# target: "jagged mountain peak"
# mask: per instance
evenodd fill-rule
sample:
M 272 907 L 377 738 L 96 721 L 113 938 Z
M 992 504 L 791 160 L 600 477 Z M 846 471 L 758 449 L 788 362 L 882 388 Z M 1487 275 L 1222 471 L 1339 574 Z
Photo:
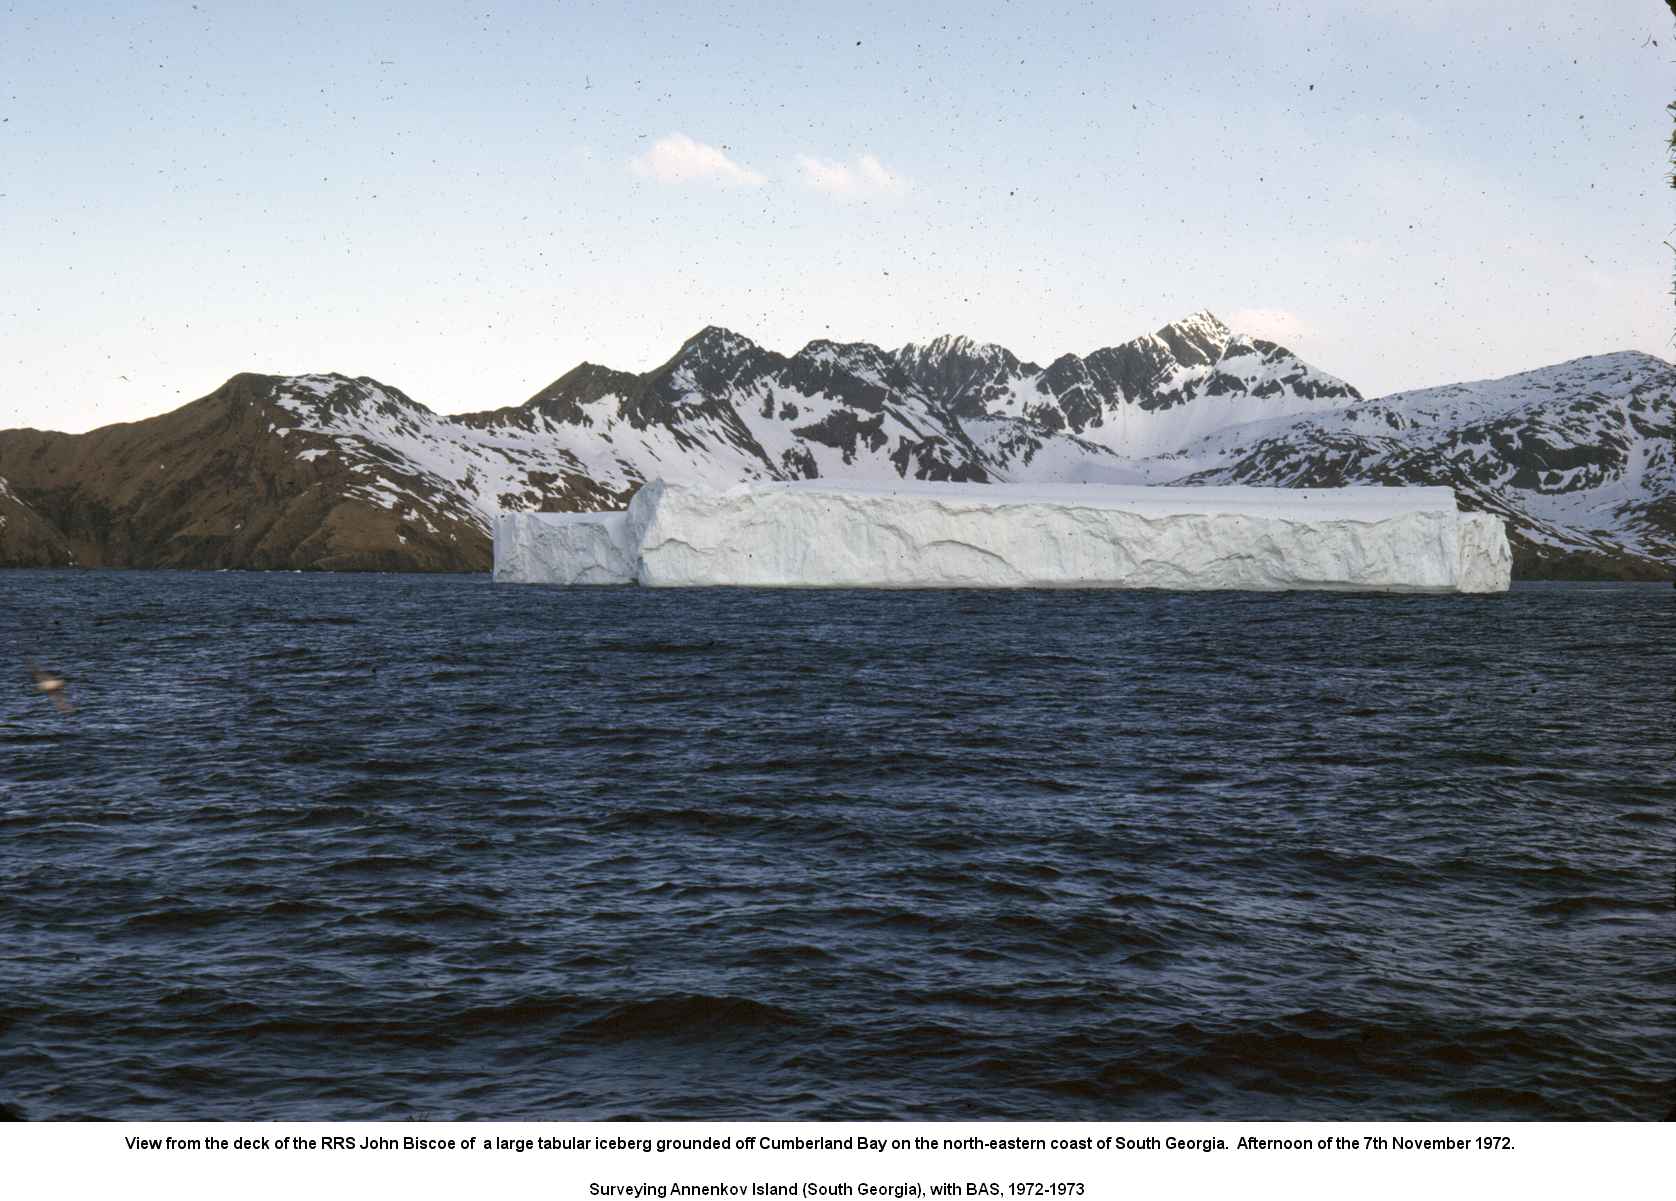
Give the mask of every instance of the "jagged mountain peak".
M 996 366 L 1017 367 L 1020 361 L 1009 349 L 996 343 L 980 341 L 966 335 L 943 334 L 922 343 L 908 342 L 890 356 L 900 364 L 913 370 L 942 370 L 945 364 L 955 364 L 962 368 Z
M 934 355 L 969 354 L 981 345 L 968 335 L 947 333 L 935 337 L 922 344 L 908 343 L 902 349 L 902 353 L 917 351 Z
M 1197 331 L 1215 338 L 1228 338 L 1231 334 L 1230 328 L 1208 309 L 1199 309 L 1178 320 L 1169 323 L 1165 328 L 1172 328 L 1186 332 Z
M 840 342 L 827 339 L 816 339 L 808 343 L 792 357 L 791 362 L 795 367 L 825 371 L 834 370 L 849 372 L 865 377 L 870 383 L 885 384 L 895 373 L 895 363 L 892 357 L 876 345 L 866 342 Z
M 1179 320 L 1169 323 L 1157 330 L 1153 336 L 1165 344 L 1176 361 L 1186 366 L 1195 367 L 1213 364 L 1219 360 L 1233 339 L 1233 333 L 1227 326 L 1207 310 L 1201 310 Z
M 875 344 L 863 341 L 848 342 L 827 338 L 811 339 L 794 357 L 841 358 L 865 358 L 882 357 L 885 352 Z
M 981 342 L 964 335 L 944 334 L 923 343 L 906 343 L 891 356 L 897 367 L 930 398 L 957 416 L 980 416 L 987 411 L 988 403 L 1023 373 L 1035 374 L 1036 366 L 1022 364 L 1012 352 L 995 343 Z
M 694 353 L 732 357 L 758 352 L 763 349 L 751 339 L 719 325 L 708 325 L 684 341 L 676 357 L 677 360 Z
M 747 387 L 765 364 L 779 359 L 749 339 L 723 327 L 710 324 L 685 341 L 674 356 L 656 368 L 638 378 L 636 385 L 625 394 L 621 413 L 637 430 L 683 422 L 689 414 L 706 411 L 719 418 L 730 407 L 725 396 L 734 388 Z
M 963 334 L 944 333 L 924 342 L 908 342 L 894 353 L 899 360 L 912 359 L 924 360 L 963 359 L 980 359 L 987 360 L 1011 357 L 1011 352 L 997 343 L 980 341 Z

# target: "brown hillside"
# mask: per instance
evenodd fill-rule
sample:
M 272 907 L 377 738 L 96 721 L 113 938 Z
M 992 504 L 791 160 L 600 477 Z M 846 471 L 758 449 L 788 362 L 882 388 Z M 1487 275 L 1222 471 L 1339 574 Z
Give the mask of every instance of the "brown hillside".
M 295 441 L 310 436 L 292 432 L 290 445 L 274 431 L 291 422 L 270 407 L 274 377 L 241 373 L 209 395 L 163 416 L 75 435 L 29 430 L 0 431 L 0 475 L 83 566 L 334 570 L 485 571 L 490 565 L 490 544 L 480 528 L 437 511 L 416 522 L 406 505 L 387 509 L 345 493 L 357 481 L 352 469 L 331 455 L 300 462 Z M 36 561 L 51 536 L 19 522 L 0 530 L 0 563 L 16 565 Z

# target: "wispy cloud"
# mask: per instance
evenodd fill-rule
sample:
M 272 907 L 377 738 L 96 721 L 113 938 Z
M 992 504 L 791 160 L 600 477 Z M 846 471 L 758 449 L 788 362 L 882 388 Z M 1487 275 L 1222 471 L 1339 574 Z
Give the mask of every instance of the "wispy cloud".
M 1236 332 L 1286 344 L 1311 337 L 1316 333 L 1315 326 L 1296 313 L 1288 310 L 1269 308 L 1250 308 L 1234 311 L 1227 324 Z
M 810 187 L 838 195 L 853 196 L 897 195 L 906 190 L 906 182 L 898 175 L 888 169 L 873 154 L 862 154 L 852 163 L 803 155 L 798 156 L 797 163 L 804 182 Z
M 658 139 L 648 150 L 630 161 L 631 169 L 638 175 L 665 183 L 682 183 L 694 181 L 708 181 L 727 186 L 752 187 L 765 183 L 764 176 L 737 163 L 722 149 L 696 140 L 683 133 L 676 132 Z

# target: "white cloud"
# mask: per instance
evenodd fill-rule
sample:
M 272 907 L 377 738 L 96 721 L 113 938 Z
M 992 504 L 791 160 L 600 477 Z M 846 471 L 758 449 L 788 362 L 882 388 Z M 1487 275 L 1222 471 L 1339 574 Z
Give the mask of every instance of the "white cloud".
M 754 187 L 765 183 L 764 176 L 737 163 L 722 149 L 698 141 L 678 131 L 659 139 L 644 153 L 632 159 L 629 166 L 638 175 L 666 183 L 683 183 L 696 180 L 710 180 L 726 186 Z
M 1288 310 L 1267 308 L 1250 308 L 1234 311 L 1227 323 L 1235 332 L 1290 345 L 1294 342 L 1314 336 L 1317 332 L 1314 326 L 1296 313 Z
M 808 186 L 834 194 L 850 196 L 896 195 L 906 190 L 906 183 L 900 176 L 890 171 L 873 154 L 862 154 L 852 164 L 805 155 L 798 156 L 797 162 L 804 181 Z

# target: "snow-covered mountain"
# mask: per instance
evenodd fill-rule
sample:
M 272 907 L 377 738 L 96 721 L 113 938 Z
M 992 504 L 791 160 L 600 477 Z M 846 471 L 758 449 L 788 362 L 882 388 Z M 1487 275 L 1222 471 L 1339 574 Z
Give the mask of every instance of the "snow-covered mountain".
M 1352 482 L 1449 484 L 1467 506 L 1505 516 L 1526 574 L 1543 574 L 1561 560 L 1610 560 L 1639 574 L 1660 575 L 1676 564 L 1676 367 L 1648 354 L 1621 352 L 1575 360 L 1499 379 L 1406 392 L 1306 416 L 1233 425 L 1143 465 L 1146 476 L 1192 483 L 1246 482 L 1283 486 L 1324 486 Z
M 1018 479 L 1100 478 L 1120 469 L 1103 459 L 1123 460 L 1164 452 L 1233 423 L 1327 410 L 1362 397 L 1353 387 L 1306 364 L 1285 348 L 1264 340 L 1238 336 L 1209 313 L 1200 312 L 1151 334 L 1080 357 L 1067 353 L 1043 370 L 994 345 L 980 345 L 963 338 L 941 338 L 924 346 L 906 345 L 894 356 L 932 401 L 957 418 L 974 440 L 993 471 Z
M 1562 561 L 1574 569 L 1655 572 L 1676 561 L 1671 435 L 1676 368 L 1644 354 L 1601 355 L 1508 378 L 1371 399 L 1271 342 L 1243 336 L 1202 312 L 1137 339 L 1038 367 L 997 346 L 952 336 L 887 352 L 871 344 L 816 341 L 787 357 L 716 326 L 700 331 L 661 366 L 639 375 L 583 363 L 517 406 L 443 417 L 377 380 L 336 375 L 238 376 L 209 396 L 164 417 L 79 435 L 0 431 L 0 475 L 12 481 L 0 508 L 29 514 L 37 560 L 50 543 L 84 563 L 477 569 L 487 564 L 489 522 L 496 510 L 617 508 L 648 477 L 724 485 L 754 479 L 1259 483 L 1289 486 L 1365 481 L 1451 483 L 1470 506 L 1506 514 L 1527 568 Z M 0 527 L 0 562 L 22 562 Z
M 889 354 L 871 345 L 815 341 L 788 359 L 725 329 L 710 326 L 686 342 L 672 360 L 638 377 L 583 363 L 520 406 L 450 419 L 471 429 L 559 445 L 586 463 L 594 480 L 624 491 L 651 477 L 718 483 L 742 480 L 833 477 L 981 480 L 988 478 L 982 459 L 955 419 L 927 398 Z
M 445 492 L 461 518 L 474 511 L 486 521 L 499 508 L 573 508 L 601 503 L 600 492 L 622 499 L 647 477 L 724 485 L 750 479 L 844 478 L 961 481 L 1124 476 L 1135 457 L 1176 448 L 1234 421 L 1317 412 L 1361 397 L 1354 389 L 1270 343 L 1238 338 L 1208 314 L 1199 314 L 1145 337 L 1080 358 L 1066 354 L 1044 370 L 998 347 L 952 337 L 890 353 L 870 344 L 815 341 L 788 358 L 716 326 L 691 337 L 668 362 L 640 376 L 583 363 L 519 406 L 449 417 L 436 416 L 395 390 L 366 379 L 304 375 L 275 379 L 274 400 L 290 416 L 279 432 L 302 434 L 303 455 L 331 454 L 367 474 L 357 494 L 428 504 Z

